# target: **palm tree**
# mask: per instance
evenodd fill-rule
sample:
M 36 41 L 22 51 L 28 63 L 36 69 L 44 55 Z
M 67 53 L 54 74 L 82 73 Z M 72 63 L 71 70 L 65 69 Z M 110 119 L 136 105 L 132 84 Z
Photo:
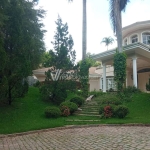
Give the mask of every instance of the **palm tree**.
M 87 43 L 87 26 L 86 11 L 86 0 L 83 0 L 83 14 L 82 29 L 82 59 L 83 61 L 86 57 Z M 72 0 L 67 0 L 70 1 L 74 1 Z
M 121 12 L 124 11 L 125 11 L 126 6 L 129 1 L 130 0 L 109 0 L 110 6 L 110 18 L 114 33 L 115 33 L 117 37 L 118 51 L 121 52 L 122 52 L 122 21 Z
M 105 43 L 105 46 L 107 46 L 107 50 L 108 50 L 108 46 L 111 44 L 113 44 L 114 40 L 113 38 L 109 36 L 110 37 L 104 37 L 101 42 L 101 43 Z

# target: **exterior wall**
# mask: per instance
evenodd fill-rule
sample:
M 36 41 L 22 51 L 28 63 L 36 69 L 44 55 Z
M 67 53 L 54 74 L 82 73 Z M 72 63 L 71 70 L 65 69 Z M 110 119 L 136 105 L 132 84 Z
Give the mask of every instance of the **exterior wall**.
M 126 38 L 128 42 L 126 43 L 131 44 L 132 44 L 131 41 L 131 37 L 135 35 L 139 36 L 138 37 L 138 42 L 139 42 L 143 43 L 142 38 L 142 33 L 145 32 L 150 32 L 150 28 L 145 28 L 147 29 L 137 30 L 132 32 L 126 35 L 123 35 L 123 46 L 124 44 L 125 46 L 124 41 Z
M 92 79 L 91 77 L 89 81 L 90 87 L 91 88 L 88 90 L 93 91 L 95 90 L 98 91 L 100 90 L 100 78 Z
M 114 70 L 113 66 L 107 66 L 106 69 L 106 76 L 114 76 Z M 101 66 L 101 68 L 96 70 L 95 72 L 101 75 L 103 74 L 103 68 Z
M 150 73 L 148 72 L 144 72 L 146 73 L 138 73 L 138 88 L 141 90 L 146 92 L 146 83 L 150 82 L 149 81 L 150 76 L 149 78 Z
M 134 75 L 130 72 L 128 72 L 127 75 L 127 85 L 125 86 L 133 86 L 133 78 L 130 77 Z

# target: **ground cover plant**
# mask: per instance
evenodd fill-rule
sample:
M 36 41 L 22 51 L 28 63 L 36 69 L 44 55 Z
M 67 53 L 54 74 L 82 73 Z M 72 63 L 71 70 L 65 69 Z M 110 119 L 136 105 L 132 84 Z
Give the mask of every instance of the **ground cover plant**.
M 139 123 L 150 124 L 150 94 L 148 93 L 133 93 L 133 94 L 130 101 L 128 102 L 123 102 L 123 106 L 124 104 L 128 108 L 130 113 L 123 119 L 114 118 L 104 119 L 94 116 L 80 116 L 74 115 L 66 117 L 60 116 L 62 117 L 56 118 L 46 118 L 44 112 L 46 107 L 51 106 L 56 106 L 49 102 L 45 102 L 41 100 L 39 90 L 38 88 L 33 87 L 31 88 L 30 88 L 28 93 L 25 98 L 17 99 L 13 102 L 11 106 L 5 105 L 0 104 L 0 134 L 12 133 L 28 131 L 40 129 L 51 128 L 63 126 L 68 125 L 75 125 L 96 124 L 116 124 L 135 123 Z M 83 121 L 75 121 L 71 122 L 66 120 L 85 120 Z M 100 96 L 95 98 L 95 100 L 100 99 L 102 99 L 102 96 Z M 69 97 L 73 97 L 73 93 L 68 93 Z M 90 122 L 88 120 L 94 120 Z M 102 95 L 106 95 L 108 94 L 104 94 Z

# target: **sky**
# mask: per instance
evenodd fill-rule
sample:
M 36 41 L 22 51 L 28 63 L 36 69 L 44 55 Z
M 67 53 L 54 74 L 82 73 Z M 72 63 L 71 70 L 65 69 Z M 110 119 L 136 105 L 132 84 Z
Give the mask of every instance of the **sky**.
M 68 28 L 69 34 L 71 34 L 73 38 L 74 42 L 74 48 L 76 52 L 76 61 L 77 61 L 81 60 L 82 56 L 82 0 L 75 0 L 71 3 L 68 3 L 68 0 L 39 0 L 39 4 L 38 5 L 48 12 L 47 13 L 43 21 L 46 31 L 44 39 L 47 51 L 54 48 L 51 42 L 53 39 L 56 30 L 56 26 L 55 21 L 57 20 L 58 16 L 59 15 L 62 19 L 63 23 L 68 23 Z M 105 47 L 105 44 L 101 44 L 101 42 L 104 37 L 108 37 L 110 36 L 116 39 L 116 38 L 111 27 L 109 16 L 109 1 L 107 0 L 87 0 L 87 52 L 90 52 L 91 54 L 95 54 L 103 52 L 107 50 L 107 47 Z M 126 8 L 126 11 L 122 13 L 122 23 L 123 27 L 127 26 L 133 23 L 146 20 L 150 20 L 150 0 L 130 0 Z M 109 46 L 108 49 L 112 49 L 116 47 L 117 43 L 115 41 L 115 43 Z

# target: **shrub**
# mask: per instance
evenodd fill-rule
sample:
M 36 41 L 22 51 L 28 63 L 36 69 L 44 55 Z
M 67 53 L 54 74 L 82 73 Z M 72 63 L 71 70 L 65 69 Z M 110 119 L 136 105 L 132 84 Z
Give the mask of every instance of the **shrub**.
M 113 113 L 111 106 L 108 105 L 104 107 L 104 115 L 107 119 L 108 118 L 112 117 Z
M 77 90 L 76 93 L 77 95 L 82 96 L 83 95 L 83 91 L 81 90 Z
M 115 107 L 114 113 L 115 117 L 122 118 L 124 118 L 129 112 L 128 108 L 127 107 L 122 105 L 119 105 Z
M 139 89 L 134 86 L 129 86 L 125 88 L 124 87 L 123 92 L 124 94 L 131 93 L 137 93 L 141 92 L 140 89 Z
M 65 88 L 63 87 L 63 83 L 59 82 L 61 83 L 57 82 L 52 82 L 49 84 L 45 84 L 40 87 L 40 92 L 42 96 L 42 98 L 43 100 L 51 102 L 57 105 L 60 105 L 61 102 L 65 101 L 65 100 L 67 96 L 67 92 Z
M 99 114 L 102 115 L 104 114 L 104 107 L 107 106 L 106 103 L 105 105 L 101 105 L 99 108 Z
M 100 102 L 100 104 L 103 104 L 101 105 L 105 104 L 110 105 L 111 104 L 118 105 L 122 104 L 122 102 L 116 95 L 108 94 L 107 96 L 106 94 Z
M 56 118 L 60 116 L 61 114 L 61 112 L 59 108 L 57 107 L 52 107 L 48 106 L 50 107 L 46 107 L 45 112 L 46 117 L 49 118 Z
M 95 95 L 93 96 L 97 97 L 105 94 L 101 91 L 91 91 L 90 93 L 89 91 L 89 95 Z
M 111 104 L 110 105 L 104 104 L 105 105 L 101 105 L 99 108 L 99 114 L 103 116 L 103 117 L 107 117 L 108 116 L 104 116 L 107 114 L 107 108 L 105 107 L 109 106 L 111 111 L 111 116 L 108 117 L 112 117 L 114 116 L 114 111 L 116 106 Z
M 73 97 L 75 98 L 71 98 L 70 101 L 71 102 L 75 103 L 76 104 L 78 105 L 76 106 L 81 106 L 84 102 L 84 98 L 78 97 Z
M 128 102 L 132 100 L 132 97 L 133 93 L 137 93 L 141 92 L 140 89 L 139 89 L 134 86 L 129 86 L 126 88 L 124 88 L 122 92 L 118 93 L 118 97 L 123 101 L 127 101 Z
M 60 105 L 60 109 L 62 106 L 67 106 L 70 110 L 70 114 L 73 114 L 78 108 L 78 107 L 75 103 L 67 101 L 66 102 L 62 102 Z
M 41 83 L 38 81 L 32 85 L 35 87 L 40 87 Z
M 70 110 L 67 106 L 63 106 L 59 109 L 61 110 L 61 115 L 66 117 L 70 115 Z

